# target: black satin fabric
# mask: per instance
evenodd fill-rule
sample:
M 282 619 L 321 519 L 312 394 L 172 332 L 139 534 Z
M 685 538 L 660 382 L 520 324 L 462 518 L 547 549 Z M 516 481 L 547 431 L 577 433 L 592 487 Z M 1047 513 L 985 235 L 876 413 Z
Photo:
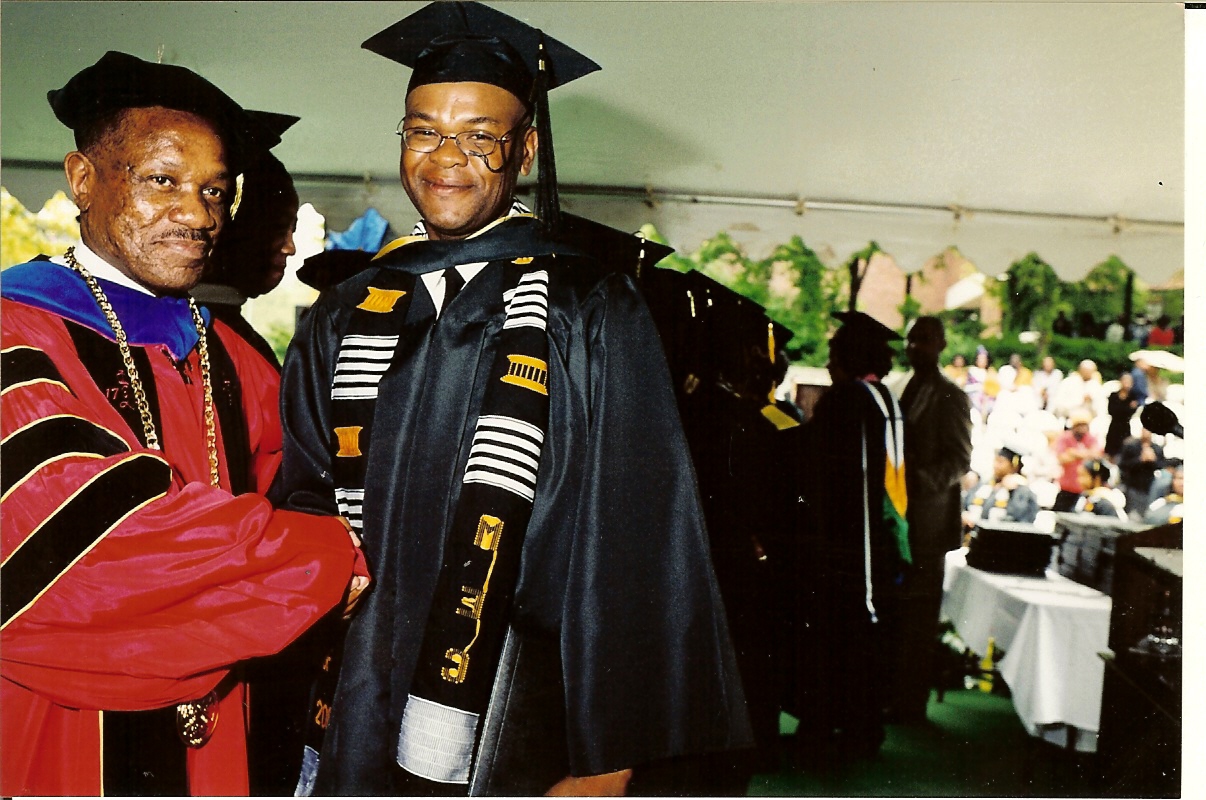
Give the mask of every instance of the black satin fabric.
M 503 321 L 502 267 L 516 258 L 536 256 L 530 268 L 549 269 L 550 417 L 531 522 L 525 539 L 513 613 L 515 627 L 558 636 L 560 643 L 567 719 L 564 744 L 573 775 L 599 774 L 685 753 L 748 747 L 751 737 L 739 678 L 713 573 L 696 486 L 664 359 L 649 312 L 630 279 L 613 273 L 565 246 L 545 241 L 536 221 L 520 217 L 467 241 L 409 244 L 381 259 L 382 267 L 421 273 L 465 263 L 490 261 L 438 319 L 426 291 L 412 301 L 394 362 L 381 382 L 373 429 L 391 436 L 375 436 L 368 455 L 363 540 L 375 584 L 350 627 L 331 725 L 327 732 L 316 789 L 317 794 L 390 794 L 406 787 L 393 760 L 398 730 L 476 420 Z M 342 328 L 375 271 L 371 269 L 325 294 L 306 315 L 285 363 L 282 391 L 286 454 L 273 497 L 286 508 L 335 514 L 330 471 L 330 387 Z

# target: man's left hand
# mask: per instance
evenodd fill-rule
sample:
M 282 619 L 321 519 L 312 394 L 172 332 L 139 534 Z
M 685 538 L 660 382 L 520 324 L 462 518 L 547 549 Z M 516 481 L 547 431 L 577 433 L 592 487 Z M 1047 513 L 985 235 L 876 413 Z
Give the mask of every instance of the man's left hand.
M 361 595 L 371 582 L 370 577 L 357 575 L 352 577 L 349 587 L 343 614 L 343 619 L 347 620 L 351 618 L 355 610 Z
M 353 576 L 349 584 L 344 607 L 343 620 L 351 619 L 361 595 L 371 582 L 361 547 L 362 542 L 348 519 L 342 516 L 338 516 L 334 518 L 343 525 L 356 549 L 356 556 L 353 568 Z
M 613 796 L 617 797 L 626 795 L 627 786 L 632 776 L 632 769 L 627 769 L 619 771 L 592 776 L 580 777 L 565 777 L 546 792 L 546 796 L 589 796 L 600 797 Z

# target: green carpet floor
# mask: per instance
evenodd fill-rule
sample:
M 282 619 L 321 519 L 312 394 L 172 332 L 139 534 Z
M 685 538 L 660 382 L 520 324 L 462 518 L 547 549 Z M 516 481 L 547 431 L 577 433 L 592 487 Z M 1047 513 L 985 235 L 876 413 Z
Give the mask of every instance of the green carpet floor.
M 888 726 L 886 741 L 875 758 L 846 763 L 820 763 L 785 751 L 779 772 L 754 776 L 747 793 L 755 796 L 855 797 L 1094 797 L 1093 754 L 1070 754 L 1028 736 L 1007 697 L 970 690 L 948 691 L 942 704 L 931 696 L 926 724 Z M 796 721 L 784 713 L 781 728 L 784 733 L 794 732 Z

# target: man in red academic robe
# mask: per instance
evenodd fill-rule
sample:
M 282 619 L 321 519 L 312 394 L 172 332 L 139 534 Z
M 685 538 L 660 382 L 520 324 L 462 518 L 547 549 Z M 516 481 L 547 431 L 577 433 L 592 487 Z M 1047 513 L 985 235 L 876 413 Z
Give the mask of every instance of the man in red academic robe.
M 75 131 L 77 150 L 65 156 L 65 170 L 80 213 L 82 243 L 56 261 L 40 260 L 6 270 L 2 291 L 2 579 L 0 640 L 0 795 L 246 794 L 246 693 L 235 668 L 241 660 L 277 652 L 342 601 L 348 611 L 369 580 L 350 528 L 339 518 L 274 511 L 262 496 L 279 465 L 282 436 L 277 415 L 277 372 L 227 326 L 211 323 L 187 296 L 229 214 L 239 160 L 262 142 L 238 105 L 190 71 L 110 53 L 49 96 L 57 117 Z

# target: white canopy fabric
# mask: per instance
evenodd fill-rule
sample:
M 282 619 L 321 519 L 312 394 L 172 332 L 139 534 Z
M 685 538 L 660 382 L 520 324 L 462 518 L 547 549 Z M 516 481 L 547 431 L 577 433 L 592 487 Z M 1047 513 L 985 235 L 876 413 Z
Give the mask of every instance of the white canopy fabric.
M 1076 279 L 1110 254 L 1117 254 L 1149 283 L 1162 283 L 1184 266 L 1184 13 L 1180 4 L 1161 2 L 598 2 L 501 3 L 506 10 L 594 57 L 604 69 L 554 93 L 552 107 L 561 181 L 583 190 L 566 196 L 576 210 L 625 228 L 653 221 L 675 246 L 688 251 L 723 228 L 757 256 L 795 234 L 837 262 L 874 239 L 908 272 L 951 244 L 991 276 L 1034 249 L 1066 279 Z M 403 231 L 414 215 L 397 185 L 397 120 L 408 70 L 360 49 L 362 40 L 419 7 L 420 3 L 5 2 L 0 53 L 0 146 L 6 187 L 34 208 L 50 195 L 28 196 L 64 182 L 50 169 L 71 147 L 71 136 L 50 114 L 44 95 L 111 48 L 195 68 L 249 107 L 297 114 L 303 119 L 275 151 L 295 174 L 317 176 L 302 192 L 339 229 L 372 203 Z M 613 197 L 599 196 L 600 187 L 620 187 Z

